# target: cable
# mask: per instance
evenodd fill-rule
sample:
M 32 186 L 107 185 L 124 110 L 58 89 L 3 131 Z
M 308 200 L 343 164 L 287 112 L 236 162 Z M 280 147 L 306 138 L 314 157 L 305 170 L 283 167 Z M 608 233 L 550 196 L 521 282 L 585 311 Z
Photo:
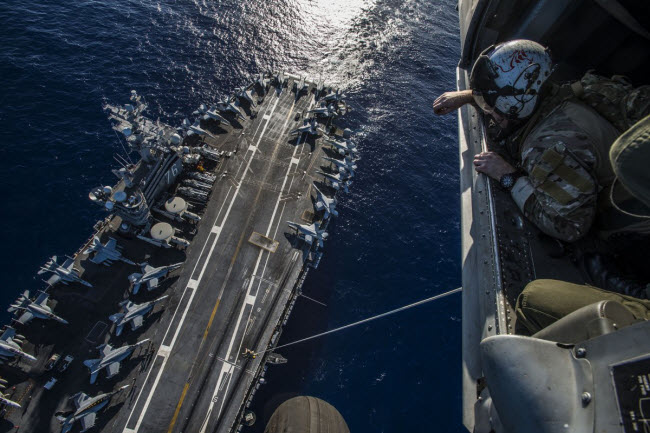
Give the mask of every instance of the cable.
M 434 296 L 387 312 L 368 318 L 346 325 L 321 333 L 285 344 L 267 349 L 261 352 L 256 352 L 255 355 L 257 355 L 272 351 L 285 347 L 303 342 L 336 332 L 374 320 L 408 309 L 445 297 L 458 292 L 462 291 L 462 288 L 456 288 L 456 289 L 440 294 Z

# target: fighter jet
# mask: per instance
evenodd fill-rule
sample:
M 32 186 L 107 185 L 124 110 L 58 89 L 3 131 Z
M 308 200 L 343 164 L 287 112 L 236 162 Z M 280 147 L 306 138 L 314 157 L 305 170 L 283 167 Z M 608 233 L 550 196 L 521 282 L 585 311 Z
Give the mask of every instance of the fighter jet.
M 303 225 L 288 221 L 288 225 L 296 230 L 296 232 L 301 239 L 304 239 L 307 244 L 312 245 L 315 240 L 319 241 L 318 242 L 318 246 L 322 248 L 324 244 L 324 240 L 328 238 L 328 233 L 323 230 L 319 230 L 318 223 L 314 223 L 310 225 Z
M 16 321 L 21 324 L 26 324 L 34 317 L 42 319 L 51 319 L 64 324 L 69 324 L 66 320 L 54 314 L 51 309 L 46 303 L 50 295 L 41 291 L 35 302 L 32 302 L 29 297 L 29 291 L 25 291 L 18 299 L 15 304 L 11 305 L 8 310 L 9 312 L 22 311 L 22 313 Z
M 106 244 L 102 244 L 98 236 L 95 236 L 91 244 L 83 253 L 89 255 L 94 254 L 90 261 L 96 264 L 103 264 L 106 266 L 112 265 L 114 261 L 123 261 L 123 262 L 131 265 L 135 265 L 135 263 L 123 257 L 121 252 L 122 248 L 117 245 L 117 241 L 113 238 L 109 238 Z
M 227 119 L 226 119 L 218 113 L 218 109 L 213 106 L 209 108 L 211 109 L 205 111 L 203 118 L 205 120 L 212 119 L 225 124 L 230 124 Z
M 343 97 L 344 96 L 338 89 L 334 92 L 332 92 L 328 94 L 324 97 L 324 99 L 326 102 L 335 101 L 340 101 Z
M 14 329 L 8 326 L 0 337 L 0 359 L 3 361 L 17 356 L 22 357 L 31 361 L 36 361 L 35 357 L 22 351 L 21 346 L 25 337 L 16 333 Z
M 317 194 L 317 200 L 315 204 L 315 208 L 319 211 L 324 210 L 324 214 L 323 218 L 326 219 L 331 215 L 336 217 L 338 216 L 338 212 L 335 208 L 337 204 L 336 198 L 330 198 L 320 191 L 314 183 L 313 186 Z
M 84 363 L 90 370 L 90 383 L 94 384 L 100 371 L 104 368 L 106 368 L 107 374 L 107 380 L 119 373 L 120 367 L 120 362 L 130 356 L 137 347 L 149 341 L 149 339 L 145 339 L 132 345 L 123 346 L 115 349 L 109 344 L 105 344 L 98 347 L 102 358 L 85 360 Z
M 316 92 L 315 94 L 317 99 L 324 89 L 324 82 L 323 80 L 319 80 L 316 85 Z
M 165 279 L 170 272 L 180 267 L 183 263 L 178 263 L 167 266 L 164 266 L 155 268 L 144 262 L 141 266 L 142 273 L 134 273 L 128 276 L 129 281 L 133 284 L 133 294 L 137 294 L 141 285 L 146 284 L 148 290 L 150 291 L 157 287 L 161 279 Z
M 327 143 L 329 143 L 334 149 L 338 151 L 339 154 L 344 155 L 349 154 L 353 159 L 357 159 L 358 151 L 355 145 L 352 144 L 349 140 L 341 141 L 336 140 L 332 139 L 326 139 Z
M 163 300 L 169 296 L 167 295 L 159 298 L 142 304 L 136 304 L 128 300 L 122 302 L 118 305 L 125 308 L 126 312 L 124 313 L 117 313 L 109 316 L 109 319 L 116 324 L 115 336 L 121 335 L 123 328 L 126 323 L 130 322 L 132 330 L 136 330 L 143 325 L 144 316 L 148 313 L 153 310 L 155 304 Z
M 20 408 L 21 407 L 18 403 L 11 400 L 7 398 L 8 397 L 1 392 L 0 393 L 0 405 L 2 405 Z M 5 379 L 0 378 L 0 389 L 5 389 L 8 383 Z
M 336 190 L 343 189 L 346 193 L 350 192 L 348 187 L 352 184 L 352 181 L 347 179 L 347 176 L 341 173 L 333 174 L 323 172 L 317 170 L 316 173 L 321 174 L 329 181 L 332 187 Z
M 72 282 L 76 282 L 84 285 L 88 287 L 94 287 L 90 283 L 80 278 L 78 270 L 74 269 L 74 259 L 68 258 L 62 265 L 58 265 L 57 260 L 57 256 L 53 256 L 38 272 L 39 275 L 49 272 L 53 274 L 47 281 L 48 284 L 53 285 L 59 282 L 67 285 Z
M 12 407 L 21 408 L 20 404 L 11 400 L 7 398 L 8 397 L 1 392 L 0 393 L 0 404 L 3 405 Z
M 319 132 L 324 133 L 324 132 L 321 128 L 317 126 L 317 123 L 315 119 L 310 120 L 312 121 L 304 121 L 303 125 L 294 130 L 289 133 L 292 134 L 300 134 L 307 133 L 311 135 L 317 135 Z
M 200 120 L 196 119 L 193 125 L 187 118 L 183 120 L 182 127 L 187 130 L 189 136 L 193 134 L 202 135 L 207 135 L 214 138 L 214 135 L 200 127 Z
M 306 89 L 307 87 L 305 83 L 305 77 L 301 77 L 299 82 L 297 83 L 296 84 L 296 90 L 295 99 L 296 101 L 300 98 L 302 91 Z
M 284 86 L 288 80 L 285 76 L 283 71 L 280 71 L 275 77 L 275 84 L 277 88 L 277 92 L 279 96 L 280 95 L 282 91 Z
M 309 113 L 311 113 L 316 116 L 323 117 L 331 117 L 337 114 L 335 109 L 333 105 L 329 104 L 324 106 L 318 107 L 309 111 Z
M 130 386 L 124 385 L 115 391 L 98 395 L 93 398 L 84 393 L 80 392 L 71 397 L 75 405 L 76 409 L 73 413 L 66 416 L 62 413 L 57 413 L 56 417 L 62 425 L 61 433 L 66 433 L 72 429 L 73 424 L 77 421 L 81 421 L 82 431 L 83 433 L 94 426 L 96 421 L 96 413 L 100 410 L 108 405 L 112 397 Z
M 222 112 L 230 111 L 236 115 L 240 120 L 245 120 L 245 118 L 240 111 L 238 103 L 232 102 L 227 98 L 222 98 L 217 104 L 217 109 Z
M 323 157 L 323 159 L 335 165 L 340 173 L 348 173 L 349 177 L 354 177 L 354 170 L 358 167 L 351 159 L 346 157 L 342 160 L 327 157 Z
M 252 92 L 245 87 L 241 87 L 236 89 L 235 94 L 238 98 L 248 101 L 251 105 L 255 105 L 254 101 L 252 97 Z
M 266 90 L 270 80 L 266 77 L 264 73 L 259 73 L 256 82 L 262 89 L 262 95 L 266 94 Z

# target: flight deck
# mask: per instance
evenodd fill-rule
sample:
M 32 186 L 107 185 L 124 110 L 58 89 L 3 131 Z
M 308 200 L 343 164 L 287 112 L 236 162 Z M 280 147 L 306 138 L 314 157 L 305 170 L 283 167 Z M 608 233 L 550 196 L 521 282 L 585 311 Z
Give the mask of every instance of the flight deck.
M 283 80 L 269 78 L 270 84 L 253 84 L 241 90 L 240 116 L 222 109 L 223 121 L 218 125 L 199 121 L 179 145 L 179 154 L 187 153 L 191 146 L 220 156 L 200 169 L 216 179 L 197 218 L 168 218 L 170 213 L 152 212 L 155 223 L 174 225 L 172 242 L 161 248 L 152 227 L 150 239 L 121 233 L 125 228 L 124 220 L 113 216 L 98 224 L 96 234 L 103 243 L 115 238 L 126 261 L 117 259 L 110 267 L 92 263 L 84 252 L 92 239 L 73 257 L 79 277 L 93 285 L 92 289 L 75 282 L 50 286 L 49 292 L 58 303 L 52 309 L 70 322 L 69 326 L 44 322 L 18 330 L 25 336 L 24 351 L 37 354 L 37 363 L 24 360 L 2 368 L 2 377 L 17 388 L 7 395 L 23 407 L 7 409 L 3 431 L 18 427 L 22 431 L 61 431 L 61 422 L 54 415 L 68 416 L 76 408 L 68 398 L 81 391 L 91 396 L 130 386 L 113 397 L 107 408 L 96 413 L 95 431 L 132 433 L 160 431 L 179 432 L 222 432 L 239 431 L 247 407 L 268 367 L 267 363 L 310 267 L 318 266 L 329 220 L 334 211 L 336 193 L 350 183 L 342 174 L 348 173 L 326 158 L 337 159 L 348 155 L 325 140 L 334 140 L 344 147 L 348 134 L 333 124 L 331 115 L 318 116 L 312 109 L 346 111 L 337 91 L 287 75 Z M 82 361 L 98 357 L 96 347 L 107 342 L 116 347 L 144 340 L 122 364 L 118 374 L 108 379 L 101 371 L 95 385 L 89 384 L 89 371 Z M 134 329 L 127 324 L 118 338 L 109 316 L 120 309 L 119 303 L 128 299 L 139 305 L 164 296 Z M 146 286 L 134 295 L 130 277 L 144 261 L 153 267 L 183 262 L 179 270 L 173 270 L 149 291 Z M 53 353 L 72 354 L 75 359 L 65 371 L 45 370 L 45 365 Z M 49 390 L 42 387 L 54 376 L 58 382 Z M 172 182 L 162 196 L 172 195 Z M 72 431 L 81 429 L 79 422 Z

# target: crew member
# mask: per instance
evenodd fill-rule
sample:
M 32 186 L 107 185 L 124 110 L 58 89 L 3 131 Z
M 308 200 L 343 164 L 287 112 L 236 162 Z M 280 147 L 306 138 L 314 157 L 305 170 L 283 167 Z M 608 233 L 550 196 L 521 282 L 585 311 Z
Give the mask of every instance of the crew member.
M 471 90 L 444 93 L 433 103 L 435 114 L 446 114 L 469 102 L 478 106 L 507 136 L 503 141 L 504 147 L 513 159 L 512 165 L 496 152 L 483 152 L 474 156 L 475 169 L 500 182 L 501 186 L 509 191 L 520 210 L 543 232 L 558 239 L 571 242 L 585 236 L 596 217 L 597 197 L 601 189 L 611 186 L 614 174 L 607 158 L 610 146 L 621 131 L 583 99 L 578 97 L 586 89 L 581 85 L 559 87 L 548 82 L 553 66 L 548 50 L 536 42 L 525 40 L 515 40 L 487 48 L 479 57 L 473 66 L 470 78 Z M 613 119 L 629 119 L 627 125 L 648 113 L 648 99 L 640 96 L 650 94 L 650 87 L 646 86 L 640 92 L 623 92 L 619 111 L 613 113 Z M 605 95 L 591 91 L 589 95 L 604 96 L 594 104 L 609 102 Z

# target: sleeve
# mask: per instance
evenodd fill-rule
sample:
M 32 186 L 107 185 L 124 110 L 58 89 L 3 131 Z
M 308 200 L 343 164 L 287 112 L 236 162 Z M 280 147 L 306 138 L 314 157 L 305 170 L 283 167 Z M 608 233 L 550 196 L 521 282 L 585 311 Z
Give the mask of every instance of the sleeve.
M 519 178 L 512 189 L 511 194 L 519 209 L 543 232 L 562 241 L 572 242 L 582 237 L 587 233 L 595 218 L 596 210 L 596 184 L 590 174 L 566 147 L 562 141 L 555 141 L 554 145 L 547 147 L 536 147 L 529 150 L 523 157 L 522 164 L 529 176 Z

